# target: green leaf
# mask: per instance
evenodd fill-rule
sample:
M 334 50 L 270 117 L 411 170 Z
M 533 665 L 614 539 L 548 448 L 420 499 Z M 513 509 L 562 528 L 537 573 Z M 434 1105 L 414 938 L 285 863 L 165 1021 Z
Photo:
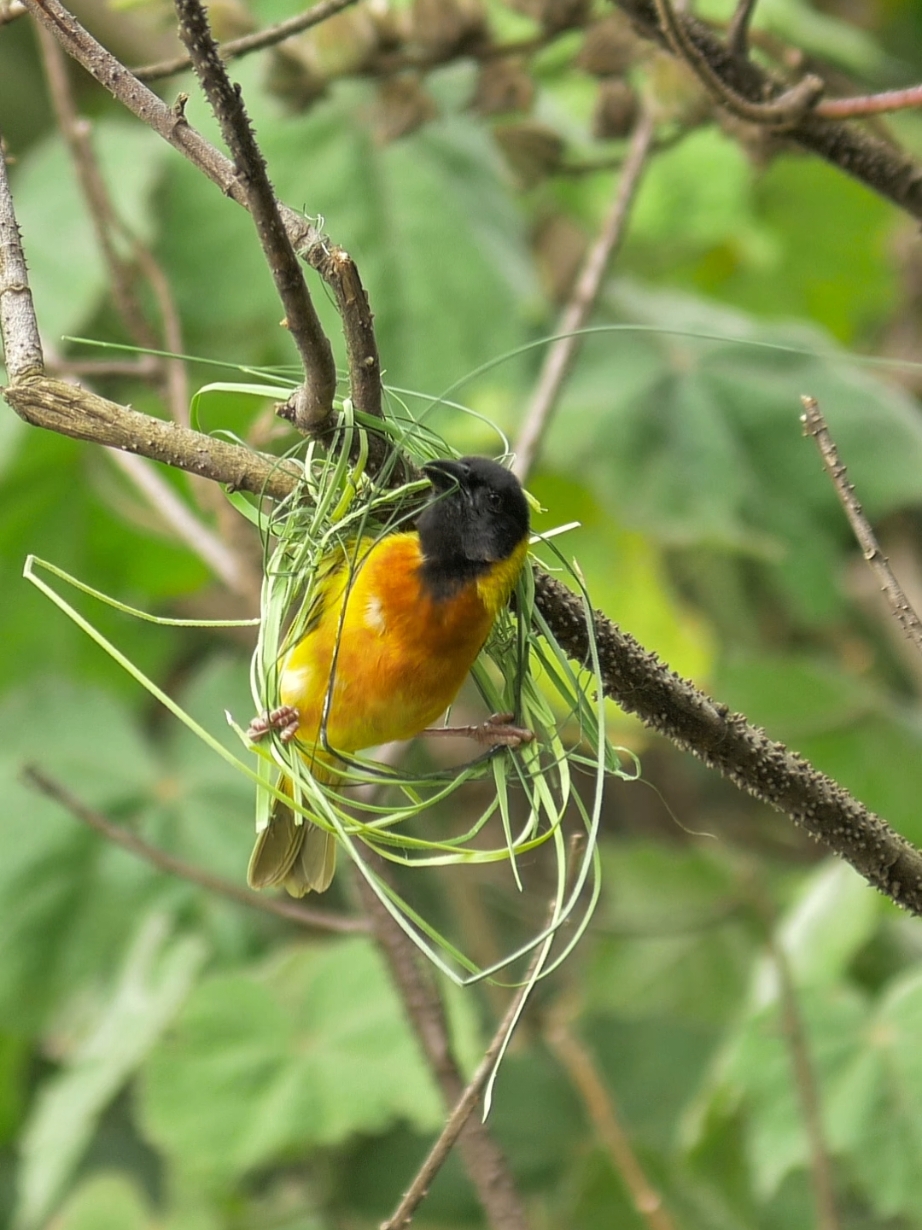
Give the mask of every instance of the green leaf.
M 440 1122 L 441 1106 L 377 953 L 368 939 L 292 947 L 263 969 L 207 979 L 193 994 L 175 1027 L 150 1055 L 142 1085 L 141 1113 L 146 1132 L 179 1167 L 217 1183 L 227 1183 L 254 1168 L 301 1155 L 317 1146 L 340 1143 L 354 1133 L 379 1131 L 401 1118 L 422 1129 L 432 1129 Z
M 745 1143 L 756 1191 L 763 1200 L 773 1194 L 791 1171 L 810 1166 L 811 1152 L 802 1098 L 794 1072 L 792 1051 L 779 1010 L 775 1007 L 749 1014 L 731 1036 L 712 1069 L 712 1076 L 686 1116 L 685 1135 L 686 1145 L 700 1145 L 709 1118 L 721 1120 L 742 1109 L 746 1114 Z M 803 1027 L 813 1075 L 818 1085 L 826 1135 L 834 1129 L 834 1118 L 824 1092 L 833 1087 L 852 1062 L 868 1020 L 868 1008 L 861 996 L 841 985 L 806 991 L 798 994 L 798 1012 Z
M 0 1019 L 9 1027 L 24 1031 L 42 1021 L 49 1008 L 84 979 L 110 967 L 125 945 L 125 918 L 131 918 L 152 888 L 153 875 L 144 865 L 120 850 L 109 847 L 61 807 L 21 782 L 21 766 L 32 761 L 90 806 L 104 809 L 137 800 L 156 782 L 156 771 L 127 711 L 98 690 L 39 678 L 26 690 L 8 693 L 0 707 L 0 834 L 5 855 L 0 862 L 0 912 L 6 921 L 0 933 Z
M 134 1184 L 126 1176 L 115 1174 L 96 1174 L 82 1183 L 64 1205 L 55 1219 L 55 1230 L 152 1230 L 153 1219 L 145 1201 Z
M 817 624 L 840 612 L 843 600 L 836 586 L 837 564 L 849 536 L 839 505 L 811 444 L 803 439 L 799 423 L 801 392 L 817 395 L 869 515 L 877 517 L 922 499 L 922 425 L 910 398 L 848 363 L 826 336 L 805 327 L 769 325 L 693 297 L 621 286 L 615 303 L 634 327 L 590 338 L 549 434 L 546 453 L 560 469 L 581 474 L 621 523 L 678 548 L 705 547 L 718 552 L 746 552 L 760 561 L 769 581 L 782 592 L 801 618 Z
M 840 783 L 913 842 L 922 842 L 922 818 L 919 813 L 916 774 L 910 770 L 922 753 L 922 733 L 912 711 L 907 711 L 862 679 L 856 679 L 821 662 L 775 655 L 771 657 L 723 660 L 714 683 L 714 692 L 768 731 L 771 736 L 792 745 L 822 771 Z
M 828 1121 L 831 1144 L 849 1154 L 851 1165 L 871 1203 L 880 1215 L 916 1217 L 922 1204 L 922 1054 L 918 1043 L 922 1032 L 922 971 L 916 966 L 893 981 L 864 1032 L 863 1043 L 828 1093 Z
M 118 982 L 88 1032 L 58 1074 L 44 1082 L 24 1130 L 16 1226 L 28 1230 L 44 1224 L 85 1150 L 102 1112 L 130 1076 L 183 1002 L 204 960 L 205 950 L 199 938 L 171 938 L 171 923 L 163 914 L 151 913 L 143 920 L 127 953 Z
M 849 865 L 838 859 L 829 859 L 807 878 L 795 902 L 788 910 L 778 930 L 777 940 L 783 949 L 795 980 L 802 987 L 834 983 L 844 976 L 850 962 L 871 937 L 881 916 L 884 901 Z
M 709 246 L 725 240 L 729 231 L 735 243 L 758 254 L 762 265 L 777 245 L 774 237 L 756 222 L 753 207 L 753 179 L 751 166 L 739 144 L 715 128 L 706 128 L 689 134 L 677 145 L 652 161 L 641 185 L 631 219 L 631 242 L 654 245 L 666 245 L 670 255 L 685 248 Z
M 0 587 L 5 597 L 0 609 L 0 638 L 6 649 L 0 660 L 0 686 L 44 673 L 100 678 L 138 697 L 138 691 L 124 673 L 21 576 L 27 554 L 36 553 L 113 596 L 150 609 L 164 599 L 186 594 L 201 585 L 206 575 L 203 565 L 183 548 L 135 530 L 105 504 L 94 489 L 91 447 L 49 432 L 31 432 L 29 441 L 0 480 L 0 497 L 5 513 L 0 525 Z M 152 628 L 81 596 L 76 602 L 89 618 L 150 674 L 175 653 L 179 634 L 174 630 Z M 111 464 L 97 455 L 94 463 L 105 467 Z
M 720 1021 L 740 1002 L 746 987 L 754 943 L 742 911 L 743 899 L 739 878 L 717 853 L 642 843 L 606 843 L 602 847 L 605 902 L 601 927 L 596 926 L 586 978 L 585 1001 L 588 1010 L 612 1012 L 625 1019 L 678 1015 L 684 1020 L 707 1023 Z
M 625 529 L 585 484 L 564 472 L 550 469 L 551 459 L 528 487 L 548 512 L 533 518 L 536 532 L 575 520 L 580 524 L 556 543 L 567 558 L 575 559 L 596 607 L 617 614 L 619 623 L 630 630 L 642 644 L 661 655 L 680 675 L 697 679 L 708 679 L 716 649 L 706 623 L 687 605 L 681 602 L 669 582 L 662 550 L 650 537 Z M 558 559 L 538 546 L 535 553 L 553 568 Z M 621 710 L 614 711 L 613 720 L 625 719 Z M 617 558 L 617 567 L 612 567 L 612 558 Z
M 29 277 L 42 334 L 57 349 L 62 335 L 76 333 L 100 303 L 108 284 L 108 274 L 83 197 L 78 187 L 71 158 L 63 139 L 55 134 L 29 151 L 13 174 L 13 189 L 18 217 L 29 262 Z M 106 119 L 94 123 L 92 140 L 115 213 L 142 240 L 149 241 L 154 229 L 149 199 L 169 152 L 163 140 L 143 125 Z

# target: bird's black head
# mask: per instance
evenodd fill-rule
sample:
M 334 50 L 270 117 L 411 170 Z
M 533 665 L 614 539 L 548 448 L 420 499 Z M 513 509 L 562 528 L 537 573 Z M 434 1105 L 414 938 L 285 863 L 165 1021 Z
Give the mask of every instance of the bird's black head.
M 490 564 L 508 559 L 530 531 L 528 505 L 519 480 L 504 467 L 486 458 L 472 456 L 454 460 L 440 460 L 427 463 L 422 468 L 434 487 L 434 496 L 418 518 L 417 525 L 427 571 L 451 574 L 461 583 L 486 571 Z

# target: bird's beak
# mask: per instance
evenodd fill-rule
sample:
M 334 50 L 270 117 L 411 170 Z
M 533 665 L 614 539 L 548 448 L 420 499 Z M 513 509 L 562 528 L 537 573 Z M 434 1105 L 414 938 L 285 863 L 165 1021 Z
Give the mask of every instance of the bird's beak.
M 449 459 L 439 459 L 423 464 L 422 469 L 436 491 L 447 491 L 463 484 L 469 476 L 470 471 L 468 466 L 462 462 Z

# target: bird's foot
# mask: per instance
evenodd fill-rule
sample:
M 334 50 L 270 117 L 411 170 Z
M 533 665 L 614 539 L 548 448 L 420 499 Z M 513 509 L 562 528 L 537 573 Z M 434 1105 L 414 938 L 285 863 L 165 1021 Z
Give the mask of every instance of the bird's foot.
M 470 738 L 486 746 L 492 747 L 503 746 L 516 748 L 535 740 L 534 732 L 527 728 L 517 726 L 513 724 L 514 713 L 499 713 L 493 715 L 483 723 L 466 726 L 429 728 L 423 731 L 424 735 L 463 737 Z
M 271 711 L 265 712 L 251 721 L 247 731 L 248 738 L 254 742 L 261 740 L 265 735 L 272 731 L 277 732 L 281 741 L 287 743 L 294 739 L 298 731 L 300 719 L 299 711 L 295 707 L 286 705 Z

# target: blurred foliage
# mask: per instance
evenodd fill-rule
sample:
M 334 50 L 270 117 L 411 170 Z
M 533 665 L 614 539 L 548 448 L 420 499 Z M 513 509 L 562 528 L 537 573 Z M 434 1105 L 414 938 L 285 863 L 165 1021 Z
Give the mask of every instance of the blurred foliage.
M 538 528 L 581 522 L 559 545 L 578 560 L 595 602 L 678 669 L 809 757 L 920 844 L 921 677 L 873 592 L 812 446 L 799 435 L 800 393 L 818 396 L 860 495 L 913 594 L 922 593 L 922 441 L 918 365 L 876 366 L 858 356 L 919 356 L 922 263 L 913 224 L 863 187 L 783 144 L 717 124 L 701 94 L 603 5 L 404 2 L 356 7 L 308 36 L 234 64 L 280 197 L 316 216 L 356 258 L 371 298 L 393 409 L 425 418 L 465 450 L 500 451 L 497 432 L 450 404 L 458 399 L 515 437 L 547 339 L 582 254 L 609 203 L 633 90 L 655 93 L 664 136 L 531 484 L 544 507 Z M 241 884 L 251 839 L 252 788 L 151 705 L 128 678 L 19 575 L 32 551 L 131 605 L 166 614 L 239 616 L 247 598 L 228 594 L 103 454 L 0 415 L 0 1223 L 21 1230 L 317 1230 L 378 1225 L 406 1186 L 441 1118 L 436 1092 L 371 941 L 314 935 L 163 874 L 104 842 L 22 781 L 22 765 L 35 762 L 90 805 L 179 857 Z M 610 720 L 646 760 L 651 785 L 613 786 L 603 819 L 603 900 L 591 930 L 557 979 L 544 985 L 498 1078 L 492 1120 L 537 1227 L 645 1226 L 542 1025 L 564 1006 L 645 1170 L 682 1230 L 806 1230 L 816 1224 L 802 1081 L 796 1076 L 783 985 L 789 980 L 820 1100 L 842 1230 L 922 1230 L 922 933 L 844 866 L 824 859 L 790 827 L 654 740 L 612 707 Z M 178 305 L 193 387 L 215 377 L 204 361 L 290 365 L 295 357 L 248 217 L 166 147 L 74 76 L 123 233 L 150 246 Z M 48 355 L 63 362 L 113 356 L 66 339 L 132 340 L 112 305 L 105 263 L 49 106 L 30 27 L 22 19 L 0 27 L 0 122 L 11 154 L 14 192 Z M 848 93 L 909 83 L 922 73 L 922 18 L 916 0 L 760 0 L 761 56 L 801 47 Z M 149 626 L 81 598 L 79 608 L 222 741 L 249 715 L 246 635 Z M 461 868 L 406 886 L 487 959 L 545 912 L 540 861 L 524 898 L 502 872 Z M 172 52 L 171 15 L 163 0 L 94 8 L 94 29 L 132 63 Z M 255 400 L 214 392 L 201 406 L 201 425 L 267 446 L 292 442 Z M 484 1224 L 460 1162 L 452 1157 L 416 1220 L 420 1227 Z M 470 1066 L 491 1027 L 499 996 L 473 989 L 448 995 L 455 1042 Z M 246 528 L 179 474 L 170 489 L 214 529 L 259 562 Z M 213 5 L 225 37 L 296 13 L 296 0 Z M 163 416 L 158 388 L 112 372 L 88 378 L 103 394 Z M 161 83 L 165 99 L 189 89 L 189 120 L 214 137 L 214 125 L 188 76 Z M 533 40 L 533 54 L 495 62 L 470 54 L 491 41 Z M 922 128 L 911 115 L 893 125 L 910 148 L 922 149 Z M 319 288 L 315 298 L 343 362 L 335 311 Z M 700 11 L 725 22 L 730 0 L 710 0 Z M 324 904 L 349 908 L 345 875 Z

